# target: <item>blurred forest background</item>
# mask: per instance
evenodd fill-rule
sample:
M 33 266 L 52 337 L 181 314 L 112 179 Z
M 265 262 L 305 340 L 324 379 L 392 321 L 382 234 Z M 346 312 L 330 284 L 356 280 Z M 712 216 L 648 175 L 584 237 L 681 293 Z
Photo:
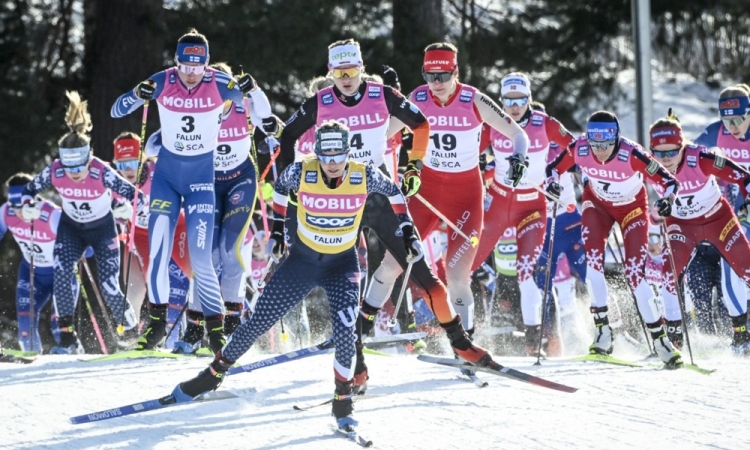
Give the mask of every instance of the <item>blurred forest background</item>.
M 507 72 L 521 70 L 530 73 L 535 97 L 571 129 L 579 129 L 592 108 L 606 108 L 621 94 L 614 79 L 618 71 L 634 68 L 630 1 L 622 0 L 198 0 L 0 0 L 0 136 L 0 182 L 19 171 L 38 172 L 57 155 L 56 142 L 64 132 L 65 90 L 79 90 L 88 101 L 94 124 L 93 145 L 96 156 L 111 159 L 113 138 L 123 130 L 139 131 L 140 114 L 113 121 L 108 113 L 115 98 L 152 74 L 171 65 L 177 38 L 191 26 L 208 36 L 212 62 L 225 61 L 236 68 L 241 65 L 257 79 L 269 97 L 276 113 L 285 121 L 306 97 L 307 80 L 326 73 L 327 44 L 350 36 L 360 41 L 369 73 L 379 73 L 382 64 L 392 65 L 398 72 L 405 93 L 422 83 L 420 72 L 423 48 L 434 41 L 450 41 L 458 46 L 461 80 L 497 97 L 499 79 Z M 651 0 L 653 68 L 663 72 L 686 73 L 713 85 L 750 80 L 750 0 Z M 14 291 L 19 251 L 9 237 L 0 246 L 0 330 L 15 320 Z M 149 119 L 149 133 L 159 126 L 155 107 Z

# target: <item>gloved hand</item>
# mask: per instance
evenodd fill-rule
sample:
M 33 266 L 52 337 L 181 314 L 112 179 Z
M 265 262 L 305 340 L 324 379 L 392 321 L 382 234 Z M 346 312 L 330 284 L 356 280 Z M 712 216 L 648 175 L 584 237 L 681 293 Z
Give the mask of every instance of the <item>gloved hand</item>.
M 672 210 L 672 206 L 674 202 L 674 195 L 669 195 L 669 196 L 661 198 L 654 203 L 654 205 L 660 217 L 670 217 Z
M 548 181 L 546 188 L 546 192 L 552 197 L 555 199 L 559 199 L 563 188 L 558 182 L 554 181 Z
M 41 210 L 36 202 L 27 202 L 22 205 L 21 213 L 22 219 L 26 221 L 31 221 L 39 219 L 41 215 Z
M 266 118 L 262 119 L 262 126 L 263 130 L 267 136 L 272 137 L 278 138 L 281 133 L 281 128 L 278 121 L 275 116 L 271 116 Z
M 522 180 L 525 175 L 528 166 L 528 162 L 524 160 L 522 156 L 514 153 L 506 159 L 510 162 L 510 166 L 508 170 L 507 177 L 510 183 L 514 188 L 518 186 Z
M 404 196 L 406 197 L 410 197 L 418 193 L 421 186 L 421 182 L 420 175 L 423 164 L 421 160 L 411 160 L 407 165 L 403 177 L 401 189 Z
M 487 154 L 483 153 L 479 155 L 479 171 L 484 172 L 487 166 Z
M 152 100 L 155 93 L 156 87 L 155 83 L 150 80 L 146 80 L 138 84 L 135 89 L 135 95 L 140 99 L 145 101 Z
M 405 246 L 407 263 L 413 263 L 419 261 L 423 256 L 423 251 L 420 240 L 414 231 L 413 225 L 409 224 L 406 224 L 401 226 Z
M 286 249 L 285 247 L 284 230 L 284 220 L 280 219 L 274 218 L 272 231 L 267 246 L 268 253 L 274 261 L 277 264 L 283 256 Z
M 241 75 L 237 81 L 238 86 L 244 94 L 246 94 L 257 89 L 258 86 L 256 81 L 254 79 L 250 74 L 244 73 L 246 74 Z
M 383 65 L 381 69 L 381 75 L 383 82 L 385 85 L 400 91 L 401 87 L 398 76 L 397 72 L 391 67 L 387 65 Z
M 132 205 L 128 202 L 124 202 L 112 208 L 113 215 L 116 219 L 127 220 L 132 219 L 133 209 Z

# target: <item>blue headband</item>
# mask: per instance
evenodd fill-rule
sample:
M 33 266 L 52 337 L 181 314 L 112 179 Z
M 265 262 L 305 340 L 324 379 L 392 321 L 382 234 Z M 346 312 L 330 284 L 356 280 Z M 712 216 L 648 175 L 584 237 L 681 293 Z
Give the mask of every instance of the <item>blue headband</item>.
M 22 202 L 22 196 L 25 186 L 26 185 L 17 185 L 15 186 L 8 186 L 8 202 L 12 205 L 20 205 Z
M 209 57 L 209 49 L 207 44 L 191 43 L 178 43 L 176 51 L 176 58 L 179 63 L 190 63 L 207 64 Z
M 720 117 L 735 116 L 742 116 L 747 115 L 750 110 L 750 99 L 746 95 L 741 97 L 736 97 L 719 99 L 719 107 Z
M 587 139 L 593 141 L 613 141 L 617 139 L 618 133 L 618 125 L 614 122 L 589 122 L 587 128 Z

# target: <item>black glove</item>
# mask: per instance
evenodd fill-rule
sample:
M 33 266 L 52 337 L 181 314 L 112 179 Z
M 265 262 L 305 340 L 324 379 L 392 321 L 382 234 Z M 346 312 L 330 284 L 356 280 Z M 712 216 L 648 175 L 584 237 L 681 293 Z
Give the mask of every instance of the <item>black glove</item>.
M 401 87 L 398 76 L 397 72 L 391 67 L 387 65 L 383 65 L 381 69 L 381 75 L 383 82 L 385 85 L 400 91 Z
M 145 101 L 153 99 L 155 93 L 156 85 L 151 80 L 147 80 L 140 83 L 136 86 L 135 91 L 135 95 L 140 99 Z
M 420 260 L 423 256 L 423 252 L 419 238 L 416 234 L 412 225 L 410 224 L 406 224 L 401 227 L 406 251 L 406 259 L 409 264 Z
M 507 176 L 509 181 L 514 188 L 518 186 L 525 174 L 528 166 L 528 162 L 524 160 L 522 156 L 514 153 L 506 159 L 509 161 L 510 165 Z
M 481 172 L 484 172 L 486 168 L 487 164 L 487 155 L 484 153 L 483 153 L 479 155 L 479 168 Z
M 273 259 L 277 264 L 283 256 L 286 249 L 285 247 L 284 230 L 284 219 L 273 219 L 273 226 L 270 238 L 268 242 L 268 253 Z
M 401 189 L 404 196 L 409 197 L 415 195 L 419 190 L 421 186 L 421 182 L 420 175 L 423 164 L 421 160 L 411 160 L 407 165 L 403 176 Z
M 241 91 L 245 94 L 256 89 L 258 87 L 257 83 L 254 79 L 250 74 L 245 73 L 237 79 L 237 84 Z
M 657 210 L 659 216 L 664 217 L 670 217 L 672 210 L 672 206 L 674 202 L 674 198 L 671 194 L 670 196 L 661 198 L 654 203 L 654 206 Z
M 549 182 L 546 188 L 546 192 L 552 197 L 557 200 L 558 198 L 559 200 L 563 188 L 559 183 L 555 181 L 550 181 L 552 182 Z
M 278 121 L 275 116 L 271 116 L 266 118 L 262 119 L 262 126 L 263 130 L 267 136 L 272 137 L 278 137 L 280 134 L 281 128 Z

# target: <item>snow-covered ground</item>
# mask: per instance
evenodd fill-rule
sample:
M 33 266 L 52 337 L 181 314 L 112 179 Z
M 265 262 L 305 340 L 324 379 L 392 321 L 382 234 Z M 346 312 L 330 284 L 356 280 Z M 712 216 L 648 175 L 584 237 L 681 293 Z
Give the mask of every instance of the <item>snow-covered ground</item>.
M 574 394 L 563 393 L 487 374 L 481 376 L 491 384 L 483 389 L 463 380 L 455 369 L 424 363 L 411 356 L 369 356 L 371 398 L 355 405 L 362 435 L 374 441 L 374 449 L 623 449 L 628 448 L 651 449 L 740 449 L 749 446 L 746 406 L 750 400 L 747 378 L 748 361 L 717 352 L 713 358 L 697 360 L 701 366 L 719 369 L 708 376 L 686 370 L 670 371 L 555 359 L 535 368 L 532 358 L 497 358 L 502 364 L 580 389 Z M 258 392 L 247 397 L 200 404 L 191 404 L 83 425 L 70 425 L 69 417 L 168 395 L 177 383 L 191 377 L 207 365 L 207 360 L 137 360 L 101 363 L 85 363 L 72 356 L 43 356 L 31 365 L 2 364 L 0 368 L 0 443 L 3 449 L 184 449 L 191 448 L 244 449 L 325 449 L 356 448 L 355 444 L 333 434 L 329 406 L 298 413 L 291 406 L 313 404 L 331 398 L 333 388 L 332 355 L 328 354 L 228 377 L 220 389 L 256 388 Z M 622 344 L 616 354 L 639 358 Z M 247 363 L 265 357 L 257 354 L 243 357 Z
M 371 377 L 369 394 L 384 394 L 356 404 L 361 434 L 375 442 L 374 448 L 415 449 L 612 449 L 627 448 L 650 449 L 692 448 L 737 449 L 749 447 L 746 406 L 750 400 L 747 377 L 750 361 L 734 358 L 709 340 L 696 338 L 694 348 L 698 365 L 719 370 L 708 376 L 685 370 L 669 371 L 552 359 L 537 367 L 531 358 L 497 358 L 504 365 L 580 389 L 572 395 L 485 374 L 481 376 L 491 384 L 482 390 L 462 379 L 454 369 L 422 363 L 411 356 L 368 356 Z M 177 383 L 193 376 L 207 364 L 207 360 L 137 360 L 89 364 L 74 357 L 44 355 L 31 365 L 0 364 L 0 448 L 7 449 L 184 449 L 188 448 L 245 449 L 301 449 L 356 448 L 354 444 L 334 435 L 328 406 L 297 413 L 291 406 L 317 403 L 331 397 L 333 389 L 332 355 L 318 356 L 230 377 L 220 389 L 257 388 L 256 394 L 244 398 L 182 406 L 84 425 L 70 425 L 69 417 L 167 395 Z M 654 73 L 654 119 L 664 115 L 670 105 L 681 118 L 688 137 L 694 137 L 715 118 L 717 91 L 678 74 L 673 81 Z M 620 82 L 630 99 L 619 102 L 616 107 L 625 136 L 635 136 L 632 72 L 623 72 Z M 643 358 L 646 352 L 620 342 L 614 355 L 635 360 Z M 240 362 L 259 360 L 266 355 L 248 354 Z M 587 316 L 585 334 L 591 332 Z M 584 349 L 588 341 L 576 347 Z

